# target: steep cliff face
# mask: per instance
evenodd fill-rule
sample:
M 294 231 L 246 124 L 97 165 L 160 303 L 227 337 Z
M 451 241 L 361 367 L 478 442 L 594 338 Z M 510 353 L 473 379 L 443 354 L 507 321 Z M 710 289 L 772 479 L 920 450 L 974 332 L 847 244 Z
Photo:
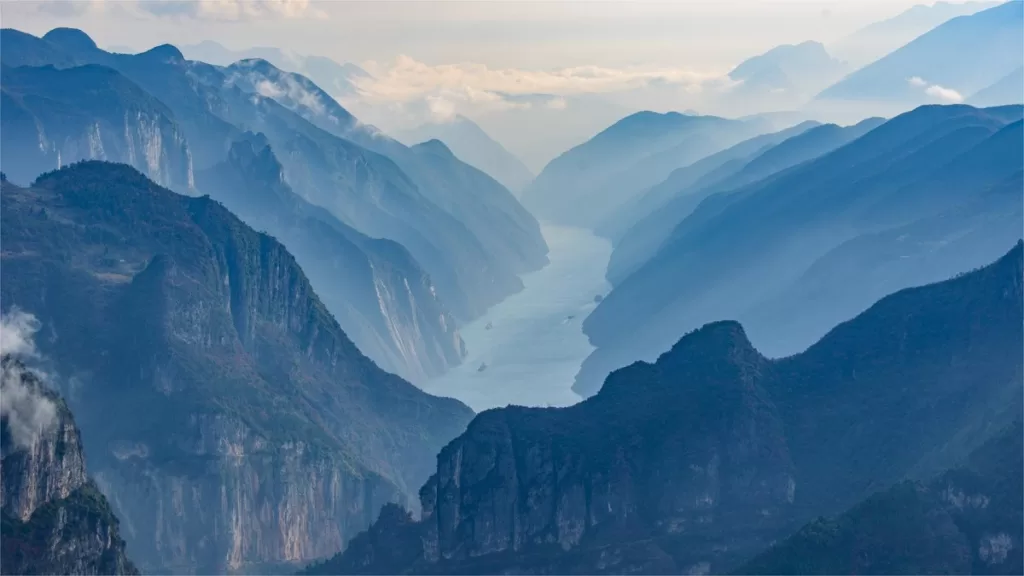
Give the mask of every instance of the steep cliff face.
M 192 160 L 183 132 L 178 128 L 169 109 L 114 70 L 94 65 L 61 70 L 49 66 L 39 68 L 3 66 L 2 73 L 4 166 L 8 176 L 18 183 L 27 184 L 41 173 L 84 159 L 104 160 L 129 164 L 164 186 L 186 193 L 193 188 Z
M 187 198 L 162 189 L 128 167 L 91 161 L 43 176 L 32 189 L 3 185 L 3 302 L 15 303 L 38 315 L 50 336 L 39 343 L 64 372 L 79 375 L 66 394 L 82 428 L 97 481 L 122 519 L 127 541 L 142 569 L 177 572 L 276 571 L 338 551 L 390 501 L 413 504 L 412 491 L 429 476 L 433 453 L 461 431 L 473 413 L 456 401 L 428 396 L 396 376 L 385 373 L 358 351 L 326 310 L 292 256 L 274 239 L 255 232 L 210 198 Z
M 197 188 L 219 200 L 251 226 L 268 232 L 284 243 L 300 264 L 328 308 L 359 349 L 384 369 L 417 383 L 438 375 L 461 362 L 465 352 L 454 318 L 441 301 L 430 278 L 402 246 L 392 241 L 371 239 L 339 221 L 326 210 L 312 205 L 298 197 L 285 181 L 283 169 L 263 136 L 249 134 L 233 145 L 225 162 L 198 173 Z
M 945 282 L 891 295 L 851 322 L 841 325 L 804 354 L 772 362 L 755 351 L 736 322 L 716 322 L 689 334 L 653 364 L 637 363 L 612 374 L 596 396 L 567 409 L 508 408 L 481 413 L 438 457 L 437 471 L 421 490 L 422 520 L 417 522 L 391 508 L 341 556 L 308 569 L 312 573 L 715 573 L 731 570 L 816 515 L 837 513 L 903 478 L 927 478 L 958 463 L 1019 416 L 1022 405 L 1021 281 L 1024 245 L 988 267 Z
M 120 538 L 118 523 L 106 500 L 87 476 L 79 431 L 65 403 L 53 392 L 44 386 L 37 375 L 11 356 L 2 357 L 2 377 L 0 391 L 3 397 L 2 423 L 0 427 L 2 458 L 0 468 L 0 513 L 2 517 L 2 536 L 0 550 L 4 571 L 13 574 L 137 574 L 134 565 L 126 557 L 124 541 Z

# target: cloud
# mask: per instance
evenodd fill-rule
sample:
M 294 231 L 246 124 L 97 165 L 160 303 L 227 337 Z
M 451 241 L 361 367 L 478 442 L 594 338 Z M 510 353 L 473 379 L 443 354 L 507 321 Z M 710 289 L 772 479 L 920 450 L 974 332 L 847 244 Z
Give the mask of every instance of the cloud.
M 49 0 L 40 2 L 36 6 L 39 11 L 58 17 L 73 17 L 80 16 L 91 10 L 98 3 L 90 0 Z
M 409 101 L 445 90 L 457 92 L 471 90 L 481 94 L 544 94 L 567 95 L 621 91 L 645 87 L 648 83 L 657 82 L 698 88 L 705 83 L 721 81 L 722 74 L 697 73 L 688 69 L 656 67 L 611 68 L 589 65 L 550 70 L 531 70 L 511 68 L 495 69 L 479 63 L 429 65 L 402 54 L 389 66 L 370 61 L 364 66 L 372 76 L 352 79 L 363 98 L 379 101 Z
M 915 76 L 907 79 L 907 83 L 916 88 L 922 88 L 925 95 L 949 104 L 962 103 L 965 99 L 958 91 L 935 84 L 931 84 L 921 77 Z
M 9 355 L 26 358 L 37 358 L 38 354 L 34 345 L 33 337 L 40 327 L 39 321 L 31 314 L 22 311 L 13 306 L 9 313 L 0 316 L 0 355 Z
M 729 89 L 734 84 L 723 72 L 703 73 L 681 68 L 653 67 L 610 68 L 590 65 L 548 70 L 509 68 L 491 68 L 484 64 L 468 62 L 453 64 L 429 65 L 402 54 L 391 63 L 366 62 L 364 66 L 370 76 L 351 79 L 357 94 L 344 96 L 345 107 L 388 109 L 390 123 L 405 118 L 400 124 L 414 124 L 425 121 L 447 122 L 459 114 L 475 117 L 497 111 L 513 109 L 526 109 L 536 106 L 554 110 L 564 110 L 568 103 L 567 97 L 588 94 L 606 94 L 662 87 L 685 95 L 706 94 Z
M 32 338 L 41 325 L 33 315 L 12 307 L 10 312 L 0 317 L 0 354 L 3 358 L 0 380 L 0 417 L 6 420 L 12 439 L 16 445 L 26 448 L 32 447 L 38 435 L 52 429 L 56 422 L 57 408 L 54 402 L 42 394 L 33 381 L 42 381 L 42 375 L 27 368 L 19 361 L 39 357 Z
M 926 94 L 933 97 L 948 103 L 962 103 L 965 99 L 960 93 L 955 90 L 936 85 L 930 85 L 925 91 Z
M 566 99 L 562 97 L 556 97 L 549 100 L 545 103 L 545 106 L 550 109 L 557 110 L 563 110 L 568 107 L 568 103 Z
M 287 18 L 291 19 L 306 18 L 326 19 L 328 14 L 314 6 L 310 0 L 138 0 L 137 7 L 144 12 L 160 17 L 172 17 L 224 21 L 236 21 L 260 19 Z

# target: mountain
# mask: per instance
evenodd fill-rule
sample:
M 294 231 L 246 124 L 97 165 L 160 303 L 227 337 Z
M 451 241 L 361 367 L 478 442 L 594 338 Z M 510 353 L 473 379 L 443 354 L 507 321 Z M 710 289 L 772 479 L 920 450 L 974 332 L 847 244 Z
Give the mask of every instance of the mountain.
M 706 178 L 712 178 L 711 174 L 726 173 L 742 163 L 754 154 L 786 139 L 818 125 L 815 121 L 806 121 L 780 131 L 759 135 L 673 171 L 664 181 L 646 190 L 639 196 L 606 219 L 597 230 L 604 236 L 618 242 L 626 231 L 637 222 L 657 210 L 668 201 L 678 192 Z
M 240 134 L 223 162 L 193 174 L 189 149 L 171 111 L 118 72 L 97 64 L 65 69 L 20 67 L 3 69 L 4 93 L 29 104 L 36 117 L 21 119 L 20 106 L 5 107 L 0 142 L 5 144 L 4 168 L 14 182 L 29 183 L 41 172 L 57 167 L 57 157 L 68 163 L 75 159 L 103 157 L 130 163 L 148 174 L 181 181 L 178 191 L 211 193 L 253 226 L 268 232 L 286 244 L 306 270 L 334 316 L 363 352 L 385 369 L 419 383 L 458 364 L 465 353 L 452 313 L 440 300 L 434 283 L 406 249 L 390 240 L 370 240 L 321 207 L 315 207 L 295 194 L 284 178 L 281 165 L 271 151 L 254 170 L 248 170 L 260 149 L 244 152 L 236 146 L 245 139 Z M 39 155 L 36 143 L 48 136 L 62 143 L 58 151 Z M 206 135 L 210 116 L 189 127 L 190 132 Z M 85 94 L 70 98 L 67 86 L 81 87 Z M 221 137 L 233 136 L 235 128 L 214 131 Z M 184 158 L 185 167 L 174 163 L 175 158 Z M 167 166 L 181 167 L 176 175 Z M 64 97 L 66 104 L 54 105 Z
M 241 50 L 231 50 L 212 40 L 205 40 L 197 44 L 180 46 L 186 58 L 221 66 L 227 66 L 240 60 L 255 59 L 265 60 L 282 69 L 302 74 L 308 77 L 335 97 L 351 96 L 358 92 L 356 85 L 359 79 L 371 76 L 363 69 L 352 63 L 339 63 L 329 58 L 320 56 L 302 55 L 272 47 L 253 47 Z
M 326 209 L 345 224 L 372 238 L 387 238 L 404 245 L 435 282 L 441 299 L 459 320 L 473 319 L 499 300 L 523 287 L 517 274 L 541 267 L 546 261 L 546 247 L 535 220 L 496 182 L 453 158 L 426 158 L 361 124 L 317 86 L 301 75 L 284 73 L 264 61 L 242 63 L 227 69 L 185 59 L 178 49 L 166 44 L 137 55 L 111 54 L 82 44 L 88 37 L 79 30 L 55 29 L 35 42 L 39 55 L 58 49 L 73 53 L 77 62 L 101 64 L 113 68 L 170 107 L 189 144 L 197 170 L 212 167 L 225 159 L 231 146 L 246 131 L 263 132 L 283 166 L 288 183 L 303 199 Z M 341 138 L 331 118 L 352 128 Z M 305 102 L 302 95 L 317 98 Z M 378 148 L 397 158 L 380 154 Z
M 1024 103 L 1024 65 L 1009 74 L 993 84 L 980 90 L 968 98 L 967 102 L 972 105 L 982 107 Z
M 470 229 L 491 257 L 497 261 L 509 264 L 516 273 L 531 271 L 545 265 L 547 248 L 535 219 L 515 198 L 509 191 L 491 177 L 456 158 L 446 146 L 406 146 L 370 126 L 363 125 L 308 79 L 300 75 L 283 72 L 264 61 L 240 61 L 227 68 L 228 79 L 243 90 L 267 95 L 322 129 L 389 158 L 416 181 L 423 194 Z
M 538 269 L 546 263 L 547 248 L 537 222 L 507 189 L 485 174 L 460 161 L 445 147 L 407 147 L 369 126 L 363 125 L 308 79 L 300 75 L 283 72 L 264 61 L 241 61 L 226 69 L 227 79 L 245 92 L 264 95 L 328 133 L 352 142 L 391 160 L 416 183 L 420 193 L 454 220 L 454 225 L 468 230 L 490 264 L 483 272 L 491 274 L 490 283 L 498 287 L 480 285 L 478 291 L 488 290 L 487 299 L 478 304 L 471 291 L 468 298 L 474 307 L 459 316 L 465 319 L 474 317 L 491 304 L 522 287 L 518 274 Z M 465 274 L 482 272 L 466 267 Z
M 0 139 L 5 151 L 4 168 L 8 177 L 22 184 L 30 183 L 38 174 L 84 159 L 108 160 L 132 165 L 162 185 L 184 192 L 193 189 L 192 158 L 183 133 L 175 121 L 173 113 L 159 101 L 112 69 L 92 65 L 68 69 L 57 69 L 52 66 L 12 68 L 4 65 L 0 69 L 0 91 L 4 112 L 0 124 L 3 130 Z
M 438 299 L 433 283 L 405 248 L 390 240 L 372 239 L 343 224 L 322 208 L 311 205 L 293 192 L 285 180 L 281 165 L 263 136 L 250 134 L 234 144 L 225 163 L 197 173 L 197 188 L 210 194 L 255 229 L 267 231 L 286 246 L 306 273 L 314 287 L 321 287 L 324 304 L 361 351 L 387 371 L 395 373 L 413 382 L 422 382 L 460 363 L 466 351 L 452 315 Z
M 745 60 L 728 73 L 728 77 L 738 84 L 721 97 L 739 108 L 755 105 L 761 108 L 783 110 L 798 107 L 848 72 L 848 66 L 843 62 L 832 57 L 821 43 L 809 41 L 794 45 L 780 45 L 764 53 Z
M 952 2 L 940 1 L 930 5 L 918 4 L 890 18 L 870 24 L 830 46 L 830 50 L 838 56 L 859 66 L 869 63 L 899 48 L 947 21 L 960 16 L 967 16 L 998 5 L 1000 2 Z
M 842 127 L 832 124 L 808 126 L 806 122 L 784 131 L 756 137 L 676 172 L 663 182 L 649 190 L 641 200 L 647 213 L 631 224 L 617 241 L 608 266 L 607 277 L 612 284 L 618 284 L 651 258 L 677 225 L 681 222 L 707 197 L 715 193 L 731 190 L 767 177 L 803 162 L 825 154 L 861 136 L 882 123 L 882 119 L 872 118 L 852 126 Z
M 397 376 L 386 373 L 360 353 L 332 317 L 289 252 L 277 240 L 252 230 L 213 199 L 181 196 L 161 188 L 128 166 L 86 161 L 40 177 L 30 189 L 3 182 L 0 237 L 4 247 L 0 296 L 6 308 L 16 305 L 38 317 L 44 329 L 39 348 L 65 374 L 77 375 L 64 394 L 82 431 L 92 474 L 125 526 L 129 548 L 142 571 L 175 572 L 281 571 L 337 552 L 389 502 L 409 503 L 433 466 L 434 454 L 465 427 L 473 412 L 455 400 L 431 397 Z
M 1006 431 L 973 452 L 967 463 L 927 483 L 903 482 L 871 497 L 838 517 L 819 519 L 743 566 L 738 572 L 746 574 L 931 574 L 947 573 L 970 574 L 1017 574 L 1023 571 L 1021 550 L 1024 483 L 1020 472 L 1024 466 L 1021 425 L 1019 421 Z
M 4 398 L 0 429 L 2 452 L 0 471 L 0 517 L 3 537 L 0 541 L 0 555 L 6 574 L 139 574 L 127 557 L 118 522 L 107 501 L 87 474 L 80 433 L 65 402 L 42 382 L 39 374 L 29 369 L 15 355 L 5 354 L 0 362 L 2 369 L 0 385 Z
M 839 513 L 880 489 L 906 479 L 924 479 L 957 465 L 1019 417 L 1022 406 L 1022 281 L 1024 246 L 1020 243 L 992 265 L 950 280 L 889 295 L 851 321 L 841 324 L 808 350 L 787 359 L 769 360 L 755 350 L 736 321 L 714 322 L 686 335 L 653 364 L 639 362 L 614 372 L 596 395 L 577 405 L 559 409 L 511 407 L 483 412 L 438 456 L 436 472 L 420 491 L 422 516 L 418 522 L 391 506 L 339 556 L 308 568 L 306 573 L 725 573 L 819 515 Z
M 584 143 L 564 153 L 547 165 L 522 195 L 523 203 L 542 219 L 565 224 L 594 227 L 620 206 L 624 205 L 648 187 L 664 179 L 675 169 L 689 164 L 764 131 L 762 121 L 739 121 L 709 116 L 692 116 L 675 113 L 640 112 L 622 119 Z
M 1024 64 L 1024 37 L 1020 32 L 1024 24 L 1024 1 L 1012 0 L 972 15 L 958 17 L 942 24 L 878 60 L 854 72 L 822 92 L 817 98 L 827 100 L 853 100 L 896 101 L 913 104 L 932 102 L 961 102 L 965 97 L 991 85 Z
M 491 176 L 515 195 L 522 191 L 535 177 L 524 164 L 495 141 L 476 124 L 467 118 L 461 115 L 448 122 L 427 123 L 413 129 L 396 133 L 396 138 L 409 145 L 432 140 L 440 140 L 461 160 Z
M 855 315 L 874 300 L 893 290 L 939 280 L 953 270 L 969 269 L 995 257 L 980 240 L 988 237 L 995 244 L 1020 238 L 1019 224 L 983 211 L 993 224 L 964 235 L 955 230 L 973 230 L 976 212 L 968 207 L 992 188 L 1011 181 L 1024 167 L 1021 128 L 1021 106 L 983 109 L 961 106 L 924 106 L 897 117 L 829 153 L 759 181 L 707 197 L 677 224 L 652 257 L 616 285 L 584 322 L 584 329 L 597 350 L 585 361 L 576 382 L 577 391 L 590 395 L 609 371 L 667 348 L 683 332 L 722 316 L 740 319 L 759 348 L 772 357 L 797 353 L 823 335 L 835 323 Z M 834 249 L 857 238 L 860 249 L 843 252 L 838 266 L 846 283 L 804 284 L 804 277 Z M 869 273 L 878 262 L 874 257 L 898 258 L 942 252 L 958 260 L 924 258 L 914 268 L 898 264 L 880 277 Z M 883 232 L 888 240 L 901 237 L 895 231 L 920 221 L 930 232 L 904 247 L 870 239 Z M 1002 196 L 1014 214 L 1021 202 L 1019 195 Z M 805 289 L 814 291 L 813 302 L 789 298 Z M 945 215 L 950 220 L 939 226 L 925 222 Z

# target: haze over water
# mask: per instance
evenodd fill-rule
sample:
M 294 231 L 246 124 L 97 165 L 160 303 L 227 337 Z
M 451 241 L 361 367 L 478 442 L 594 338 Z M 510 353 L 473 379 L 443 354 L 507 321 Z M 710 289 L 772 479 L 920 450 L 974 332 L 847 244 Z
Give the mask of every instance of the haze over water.
M 594 296 L 606 294 L 611 287 L 603 277 L 612 250 L 609 242 L 584 229 L 542 224 L 542 232 L 549 247 L 549 264 L 541 270 L 522 276 L 525 289 L 495 306 L 480 318 L 462 328 L 461 333 L 468 349 L 467 357 L 463 364 L 426 384 L 423 389 L 433 394 L 457 398 L 477 411 L 514 404 L 528 406 L 568 406 L 580 401 L 581 397 L 571 390 L 575 375 L 583 361 L 593 348 L 582 331 L 582 322 L 595 307 Z

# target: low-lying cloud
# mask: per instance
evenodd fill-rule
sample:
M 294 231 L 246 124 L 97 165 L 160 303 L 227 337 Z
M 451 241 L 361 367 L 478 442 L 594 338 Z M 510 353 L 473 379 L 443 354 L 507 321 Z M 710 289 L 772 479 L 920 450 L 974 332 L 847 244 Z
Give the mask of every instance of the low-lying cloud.
M 327 17 L 325 12 L 316 8 L 311 0 L 140 0 L 135 5 L 140 11 L 161 17 L 176 17 L 223 21 L 229 21 L 280 18 L 310 18 L 323 19 Z
M 639 88 L 656 81 L 699 89 L 706 84 L 721 82 L 724 75 L 716 73 L 702 73 L 680 68 L 652 68 L 648 67 L 612 68 L 597 66 L 581 66 L 550 70 L 531 70 L 511 68 L 495 69 L 479 63 L 429 65 L 402 54 L 391 64 L 369 62 L 365 66 L 371 77 L 353 79 L 364 98 L 385 101 L 408 101 L 442 91 L 460 92 L 470 90 L 483 94 L 552 94 L 565 96 L 588 93 L 614 92 Z
M 418 116 L 417 109 L 426 109 L 424 121 L 447 122 L 461 114 L 477 116 L 492 112 L 541 106 L 555 110 L 564 110 L 569 104 L 570 97 L 588 94 L 607 94 L 637 90 L 653 86 L 678 88 L 681 93 L 691 95 L 715 93 L 729 89 L 736 84 L 723 73 L 699 72 L 682 68 L 650 67 L 611 68 L 598 66 L 580 66 L 549 70 L 536 70 L 513 68 L 492 68 L 484 64 L 468 62 L 453 64 L 430 65 L 402 54 L 391 63 L 366 62 L 364 66 L 370 76 L 351 79 L 358 93 L 357 98 L 345 97 L 345 105 L 361 104 L 388 108 L 392 114 Z M 533 102 L 522 97 L 547 95 L 543 101 Z
M 12 308 L 10 312 L 0 316 L 0 356 L 4 359 L 0 376 L 0 415 L 7 423 L 12 439 L 16 445 L 29 449 L 40 434 L 52 429 L 56 422 L 57 409 L 55 403 L 32 386 L 27 376 L 29 370 L 20 362 L 39 358 L 34 343 L 34 334 L 39 330 L 40 324 L 34 316 L 17 308 Z M 33 371 L 35 378 L 42 381 L 43 376 Z
M 907 79 L 907 81 L 912 87 L 923 89 L 924 94 L 932 98 L 948 104 L 962 103 L 965 99 L 958 91 L 935 84 L 932 84 L 920 77 L 915 76 Z

